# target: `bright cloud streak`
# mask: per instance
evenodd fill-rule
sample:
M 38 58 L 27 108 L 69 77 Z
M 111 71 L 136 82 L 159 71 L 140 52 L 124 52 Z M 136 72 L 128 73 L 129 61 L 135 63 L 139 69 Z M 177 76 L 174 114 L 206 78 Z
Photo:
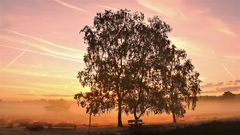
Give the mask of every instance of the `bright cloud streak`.
M 24 51 L 25 50 L 25 52 L 36 53 L 37 54 L 49 56 L 60 59 L 69 61 L 78 62 L 82 62 L 84 61 L 80 60 L 69 58 L 56 55 L 49 53 L 42 52 L 31 50 L 28 49 L 28 50 L 23 49 L 15 47 L 11 47 L 2 45 L 0 45 L 0 47 L 3 47 L 16 50 Z
M 223 63 L 222 66 L 223 68 L 229 76 L 234 80 L 236 80 L 236 78 L 230 71 Z
M 87 12 L 87 11 L 78 7 L 65 2 L 61 0 L 52 0 L 63 6 L 73 9 L 77 11 L 83 12 Z
M 19 70 L 6 68 L 2 68 L 1 71 L 7 73 L 15 74 L 17 75 L 21 75 L 35 77 L 41 77 L 48 78 L 57 79 L 72 80 L 68 77 L 70 76 L 58 75 L 53 75 L 49 73 L 46 71 L 39 72 L 33 71 Z
M 28 38 L 42 42 L 55 47 L 68 50 L 71 51 L 81 52 L 79 50 L 67 47 L 62 46 L 51 42 L 44 39 L 43 39 L 36 37 L 24 34 L 10 29 L 5 30 L 7 31 L 17 35 Z
M 187 40 L 187 39 L 182 38 L 174 36 L 171 36 L 170 38 L 173 44 L 177 46 L 178 48 L 183 49 L 187 51 L 187 54 L 190 54 L 195 56 L 204 57 L 211 58 L 215 58 L 215 56 L 211 55 L 210 50 L 209 50 L 206 48 L 204 48 L 198 45 L 197 44 Z
M 34 47 L 52 55 L 59 56 L 72 59 L 77 59 L 75 60 L 81 61 L 84 54 L 84 52 L 83 51 L 75 50 L 75 49 L 73 50 L 69 48 L 62 47 L 59 45 L 48 44 L 52 42 L 43 42 L 46 40 L 38 40 L 38 38 L 21 34 L 19 33 L 13 33 L 15 34 L 21 37 L 22 38 L 15 38 L 3 36 L 0 37 L 2 38 L 9 41 L 18 43 L 26 45 L 33 47 Z M 61 50 L 53 48 L 48 47 L 51 46 L 56 47 L 61 49 Z
M 6 68 L 13 64 L 23 55 L 24 55 L 24 53 L 28 50 L 26 49 L 25 49 L 11 61 L 5 66 Z
M 179 15 L 183 17 L 185 17 L 185 16 L 182 11 L 177 8 L 178 7 L 171 6 L 173 3 L 171 1 L 165 0 L 161 1 L 161 4 L 157 4 L 157 5 L 147 0 L 137 0 L 139 4 L 140 4 L 145 7 L 157 12 L 161 14 L 162 15 L 169 17 L 175 17 Z M 175 1 L 173 2 L 177 2 L 179 1 Z M 155 2 L 157 2 L 156 0 Z
M 218 31 L 231 36 L 236 37 L 237 35 L 237 34 L 233 32 L 226 28 L 221 28 L 219 29 L 218 30 Z
M 56 56 L 60 56 L 69 58 L 81 60 L 83 56 L 83 55 L 74 54 L 70 54 L 66 52 L 55 51 L 55 50 L 45 47 L 42 46 L 38 44 L 26 41 L 15 41 L 19 43 L 28 45 L 39 49 L 48 53 Z

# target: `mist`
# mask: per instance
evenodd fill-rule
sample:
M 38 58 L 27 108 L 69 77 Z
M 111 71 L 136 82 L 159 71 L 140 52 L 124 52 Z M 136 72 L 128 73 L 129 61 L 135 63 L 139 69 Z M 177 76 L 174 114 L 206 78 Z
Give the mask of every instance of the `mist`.
M 87 126 L 88 122 L 88 114 L 85 113 L 85 109 L 79 107 L 75 101 L 57 100 L 36 100 L 32 101 L 10 101 L 8 102 L 4 101 L 0 102 L 0 125 L 11 123 L 18 124 L 22 122 L 38 122 L 59 123 L 73 123 L 79 125 Z M 190 109 L 187 110 L 187 112 L 183 118 L 178 118 L 178 123 L 187 123 L 200 122 L 225 119 L 240 119 L 240 99 L 233 100 L 213 99 L 200 99 L 194 111 Z M 116 125 L 117 121 L 117 114 L 114 110 L 109 113 L 94 116 L 92 119 L 92 123 L 96 126 L 101 125 L 101 126 L 108 125 Z M 172 116 L 164 113 L 155 115 L 154 114 L 144 115 L 142 118 L 145 124 L 153 124 L 172 123 Z M 128 119 L 134 119 L 132 115 L 123 114 L 123 123 L 126 124 Z

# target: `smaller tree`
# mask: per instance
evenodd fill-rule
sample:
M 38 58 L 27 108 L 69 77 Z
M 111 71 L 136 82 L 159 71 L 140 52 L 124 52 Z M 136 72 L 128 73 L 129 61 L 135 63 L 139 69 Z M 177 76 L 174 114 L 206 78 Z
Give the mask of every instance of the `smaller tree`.
M 92 114 L 94 116 L 97 114 L 101 114 L 110 111 L 111 108 L 114 108 L 115 103 L 114 102 L 114 101 L 109 93 L 104 93 L 92 88 L 91 91 L 92 92 L 84 92 L 86 93 L 81 92 L 77 94 L 75 94 L 74 99 L 77 100 L 78 105 L 82 107 L 82 108 L 86 108 L 86 113 L 89 114 L 89 127 L 91 127 L 91 118 Z
M 169 60 L 165 63 L 167 68 L 166 67 L 163 71 L 163 75 L 164 79 L 163 80 L 164 90 L 166 93 L 165 97 L 166 99 L 166 106 L 165 111 L 168 113 L 172 113 L 173 118 L 173 122 L 176 123 L 176 117 L 183 117 L 186 112 L 186 107 L 190 108 L 194 110 L 196 106 L 197 98 L 197 94 L 199 94 L 201 90 L 200 91 L 200 86 L 199 73 L 194 70 L 194 67 L 190 60 L 186 58 L 187 54 L 184 50 L 177 49 L 173 44 L 172 47 L 166 55 L 169 55 Z

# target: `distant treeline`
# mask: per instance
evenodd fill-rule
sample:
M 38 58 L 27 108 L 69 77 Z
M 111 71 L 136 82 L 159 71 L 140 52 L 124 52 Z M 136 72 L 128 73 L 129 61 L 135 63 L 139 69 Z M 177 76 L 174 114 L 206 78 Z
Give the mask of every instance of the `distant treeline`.
M 240 100 L 240 94 L 233 94 L 232 92 L 228 91 L 226 92 L 225 92 L 220 96 L 199 96 L 199 100 Z

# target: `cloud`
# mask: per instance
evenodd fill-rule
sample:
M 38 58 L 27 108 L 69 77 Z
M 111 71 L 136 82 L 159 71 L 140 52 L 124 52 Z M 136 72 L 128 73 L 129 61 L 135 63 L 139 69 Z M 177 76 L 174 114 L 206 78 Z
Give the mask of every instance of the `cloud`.
M 78 7 L 68 3 L 61 0 L 52 0 L 55 2 L 61 5 L 74 10 L 82 12 L 86 12 L 87 14 L 88 11 L 84 9 Z
M 215 85 L 212 83 L 207 83 L 207 84 L 200 86 L 203 88 L 209 87 L 213 87 Z
M 205 95 L 209 95 L 214 94 L 212 95 L 221 94 L 224 92 L 229 91 L 234 91 L 235 93 L 239 93 L 240 95 L 240 80 L 236 80 L 234 81 L 221 82 L 215 83 L 208 83 L 204 85 L 201 86 L 202 91 L 201 93 Z
M 60 98 L 63 97 L 74 97 L 74 95 L 71 95 L 67 94 L 69 95 L 65 94 L 43 94 L 40 96 L 45 97 L 49 97 L 47 98 L 52 97 Z M 28 96 L 39 96 L 39 94 L 29 93 L 20 93 L 17 95 Z
M 45 94 L 41 96 L 48 97 L 74 97 L 74 95 L 60 94 Z
M 180 16 L 185 17 L 185 16 L 178 6 L 175 6 L 179 4 L 179 0 L 178 2 L 177 0 L 173 2 L 168 0 L 162 0 L 161 2 L 157 1 L 141 0 L 137 0 L 137 2 L 141 5 L 158 13 L 167 17 L 173 17 Z
M 222 28 L 218 29 L 218 31 L 230 36 L 234 37 L 239 36 L 237 34 L 227 28 Z
M 240 80 L 236 80 L 234 81 L 222 82 L 212 83 L 208 83 L 201 86 L 203 88 L 215 87 L 219 87 L 230 86 L 228 85 L 232 86 L 236 85 L 240 85 Z
M 223 63 L 222 66 L 223 68 L 229 76 L 234 80 L 237 78 L 230 72 L 230 71 Z
M 2 72 L 15 74 L 20 75 L 30 76 L 37 77 L 43 77 L 50 78 L 61 79 L 68 80 L 72 78 L 67 78 L 66 76 L 62 75 L 57 75 L 57 74 L 55 75 L 51 74 L 47 71 L 38 72 L 34 71 L 25 70 L 13 69 L 5 68 L 1 68 L 0 72 L 1 71 Z
M 55 47 L 71 51 L 75 51 L 78 52 L 80 51 L 72 48 L 66 47 L 59 45 L 47 40 L 32 36 L 21 33 L 10 29 L 6 29 L 6 31 L 10 32 L 17 35 L 28 38 L 41 42 L 45 43 L 54 47 Z
M 72 61 L 81 62 L 82 62 L 83 57 L 85 52 L 80 50 L 75 49 L 56 44 L 41 38 L 35 37 L 28 35 L 12 30 L 7 29 L 6 31 L 7 31 L 15 35 L 9 36 L 0 36 L 3 40 L 7 40 L 8 41 L 30 46 L 38 49 L 55 57 L 59 57 L 67 60 L 68 59 Z M 27 52 L 27 51 L 28 50 L 24 51 Z
M 235 80 L 235 82 L 240 83 L 240 80 Z
M 222 56 L 226 59 L 228 59 L 235 62 L 239 62 L 240 60 L 240 55 L 238 56 L 228 55 L 226 56 Z
M 15 63 L 22 55 L 24 55 L 27 50 L 28 49 L 25 49 L 11 61 L 4 67 L 7 68 L 11 65 Z
M 240 86 L 230 86 L 228 87 L 224 87 L 216 89 L 220 92 L 231 91 L 240 91 Z
M 197 8 L 207 8 L 208 10 L 208 14 L 209 14 L 220 19 L 225 22 L 230 23 L 236 26 L 238 26 L 240 22 L 240 18 L 236 16 L 240 16 L 240 7 L 239 9 L 240 1 L 238 0 L 203 0 L 197 0 L 199 1 L 193 0 L 184 0 L 186 4 L 187 3 L 190 4 L 196 7 Z
M 0 47 L 3 47 L 16 50 L 23 51 L 25 50 L 25 52 L 36 53 L 37 54 L 49 56 L 60 59 L 69 61 L 78 62 L 82 62 L 84 61 L 80 60 L 69 58 L 56 55 L 49 53 L 42 52 L 38 51 L 31 50 L 29 49 L 27 50 L 15 47 L 6 46 L 2 45 L 0 45 Z

